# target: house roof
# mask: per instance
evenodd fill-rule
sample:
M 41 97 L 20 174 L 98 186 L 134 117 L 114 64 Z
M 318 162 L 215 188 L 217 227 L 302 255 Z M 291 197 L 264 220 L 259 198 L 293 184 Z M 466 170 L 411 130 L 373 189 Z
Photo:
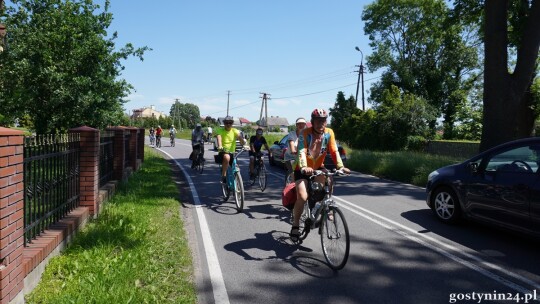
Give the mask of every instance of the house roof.
M 241 117 L 239 119 L 242 124 L 247 124 L 251 123 L 248 119 Z
M 261 125 L 266 126 L 264 125 L 273 126 L 289 126 L 288 120 L 286 118 L 282 117 L 278 117 L 270 116 L 272 117 L 268 117 L 268 122 L 266 125 L 264 117 L 261 121 Z

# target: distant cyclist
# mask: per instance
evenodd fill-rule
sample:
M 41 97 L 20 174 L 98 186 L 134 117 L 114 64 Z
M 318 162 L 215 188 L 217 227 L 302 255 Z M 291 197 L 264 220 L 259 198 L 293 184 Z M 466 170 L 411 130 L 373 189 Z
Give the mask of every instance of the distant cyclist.
M 286 152 L 284 157 L 285 161 L 285 165 L 289 173 L 293 171 L 295 165 L 295 161 L 297 157 L 298 136 L 299 136 L 301 131 L 306 127 L 307 122 L 303 117 L 299 117 L 296 121 L 296 126 L 295 130 L 290 131 L 288 137 L 287 144 L 288 142 L 288 148 Z
M 208 126 L 207 129 L 207 142 L 210 142 L 212 137 L 212 134 L 213 130 L 211 126 Z
M 300 235 L 299 224 L 301 215 L 303 211 L 304 205 L 308 198 L 308 180 L 310 175 L 312 175 L 314 170 L 325 170 L 324 165 L 324 160 L 327 153 L 330 153 L 337 169 L 342 169 L 346 173 L 350 173 L 349 169 L 344 167 L 336 144 L 334 132 L 330 128 L 326 128 L 328 113 L 323 109 L 314 109 L 311 115 L 311 121 L 312 127 L 306 128 L 300 132 L 298 147 L 298 162 L 295 168 L 295 178 L 297 198 L 293 211 L 293 222 L 290 234 L 291 240 L 297 242 Z M 314 179 L 324 185 L 324 176 L 319 176 Z
M 160 126 L 159 124 L 156 130 L 156 146 L 159 141 L 159 146 L 161 146 L 161 139 L 163 131 L 161 127 Z
M 216 137 L 219 154 L 218 154 L 222 159 L 222 163 L 221 182 L 226 184 L 226 174 L 229 164 L 232 159 L 232 153 L 234 153 L 236 148 L 236 139 L 238 139 L 243 146 L 246 142 L 240 131 L 237 129 L 232 127 L 234 120 L 232 116 L 227 116 L 224 120 L 224 128 L 219 129 L 216 133 Z
M 149 133 L 150 145 L 154 145 L 155 141 L 155 131 L 153 127 L 151 127 L 149 131 Z
M 250 179 L 254 179 L 254 164 L 255 156 L 259 153 L 260 153 L 263 144 L 267 151 L 270 151 L 269 147 L 265 138 L 263 135 L 263 129 L 259 127 L 256 131 L 256 135 L 252 136 L 251 135 L 249 146 L 250 144 L 249 158 L 250 156 L 250 163 L 249 167 L 250 173 Z
M 169 135 L 171 138 L 175 138 L 176 136 L 177 131 L 174 126 L 175 125 L 171 125 L 170 129 L 169 130 Z
M 198 123 L 194 129 L 193 128 L 191 137 L 192 147 L 192 152 L 190 156 L 190 160 L 192 160 L 192 163 L 191 168 L 195 168 L 195 162 L 197 158 L 197 154 L 200 152 L 204 155 L 204 147 L 201 146 L 202 140 L 203 142 L 204 131 L 203 131 L 200 123 Z

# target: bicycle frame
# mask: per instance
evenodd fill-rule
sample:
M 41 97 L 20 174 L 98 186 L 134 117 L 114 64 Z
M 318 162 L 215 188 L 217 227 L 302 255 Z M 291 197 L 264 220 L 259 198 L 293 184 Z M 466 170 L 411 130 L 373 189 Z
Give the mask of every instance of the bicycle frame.
M 235 173 L 240 172 L 240 169 L 237 163 L 237 158 L 241 153 L 245 151 L 246 150 L 242 148 L 239 152 L 234 154 L 233 157 L 232 164 L 229 165 L 227 169 L 227 183 L 229 187 L 230 191 L 235 189 L 235 181 L 234 177 Z

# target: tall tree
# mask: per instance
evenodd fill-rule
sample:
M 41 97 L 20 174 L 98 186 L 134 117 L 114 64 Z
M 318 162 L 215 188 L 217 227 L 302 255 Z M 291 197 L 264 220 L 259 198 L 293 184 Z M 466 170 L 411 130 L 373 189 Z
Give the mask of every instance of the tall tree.
M 82 125 L 86 125 L 101 128 L 111 124 L 121 123 L 123 99 L 133 87 L 120 77 L 123 67 L 120 62 L 131 56 L 136 56 L 141 59 L 148 47 L 134 48 L 130 43 L 118 50 L 115 46 L 116 32 L 108 38 L 107 30 L 112 20 L 112 14 L 108 12 L 109 0 L 105 1 L 103 10 L 91 0 L 13 0 L 4 19 L 9 31 L 9 49 L 1 53 L 0 57 L 3 67 L 0 71 L 0 86 L 3 90 L 0 94 L 0 104 L 4 115 L 14 117 L 29 115 L 38 133 L 55 132 Z
M 538 116 L 537 108 L 539 100 L 535 100 L 532 89 L 538 66 L 538 58 L 540 43 L 540 0 L 502 0 L 498 1 L 485 1 L 485 15 L 484 40 L 485 44 L 484 93 L 483 99 L 484 105 L 483 128 L 480 150 L 485 150 L 503 142 L 518 138 L 526 137 L 532 134 L 535 120 Z M 514 46 L 517 50 L 514 71 L 510 68 L 508 49 Z
M 200 122 L 201 117 L 200 116 L 200 111 L 198 106 L 194 104 L 188 103 L 184 104 L 177 101 L 171 106 L 170 115 L 173 121 L 180 121 L 182 125 L 180 127 L 194 128 L 196 124 Z
M 336 100 L 334 107 L 329 109 L 329 113 L 331 116 L 331 126 L 338 138 L 342 138 L 342 129 L 345 119 L 351 116 L 356 108 L 355 98 L 351 95 L 349 99 L 345 99 L 345 94 L 340 90 L 337 95 Z
M 400 1 L 378 0 L 367 6 L 363 13 L 362 18 L 365 22 L 364 32 L 369 35 L 370 45 L 374 51 L 368 58 L 367 63 L 370 70 L 385 68 L 380 81 L 372 87 L 370 101 L 376 103 L 381 101 L 385 92 L 395 85 L 402 91 L 426 100 L 443 114 L 448 136 L 452 136 L 457 107 L 464 102 L 460 99 L 467 93 L 456 94 L 456 90 L 466 90 L 464 82 L 468 75 L 477 65 L 476 52 L 470 41 L 464 40 L 463 30 L 460 23 L 452 22 L 450 11 L 443 0 L 406 0 Z M 432 124 L 434 130 L 434 120 Z

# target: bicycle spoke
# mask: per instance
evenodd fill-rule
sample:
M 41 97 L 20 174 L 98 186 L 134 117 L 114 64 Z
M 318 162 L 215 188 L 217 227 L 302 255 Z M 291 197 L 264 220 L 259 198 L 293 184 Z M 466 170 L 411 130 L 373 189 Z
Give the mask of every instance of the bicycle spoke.
M 331 268 L 338 270 L 344 267 L 348 259 L 350 247 L 350 243 L 348 226 L 341 210 L 336 207 L 328 207 L 328 210 L 323 215 L 320 228 L 321 243 L 324 255 Z
M 267 183 L 267 175 L 266 170 L 264 164 L 260 164 L 260 168 L 258 174 L 259 185 L 261 189 L 261 191 L 264 191 L 266 187 Z
M 241 176 L 239 172 L 236 172 L 234 176 L 235 176 L 234 189 L 235 201 L 238 213 L 242 211 L 244 206 L 244 195 L 243 182 Z

